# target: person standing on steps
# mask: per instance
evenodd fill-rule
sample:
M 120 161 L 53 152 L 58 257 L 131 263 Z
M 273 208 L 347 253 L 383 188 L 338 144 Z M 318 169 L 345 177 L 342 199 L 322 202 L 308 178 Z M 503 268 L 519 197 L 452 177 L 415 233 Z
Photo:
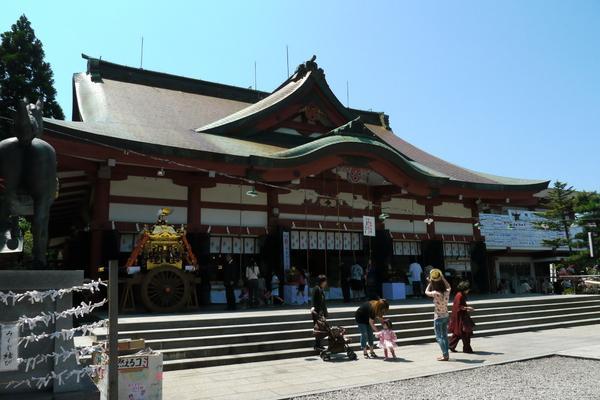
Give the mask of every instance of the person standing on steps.
M 361 265 L 357 262 L 351 266 L 351 281 L 350 279 L 351 296 L 353 301 L 359 300 L 362 296 L 363 285 L 364 275 L 364 271 Z
M 363 350 L 364 358 L 376 358 L 378 357 L 374 351 L 374 333 L 378 333 L 375 323 L 376 320 L 383 321 L 383 317 L 389 311 L 389 303 L 384 299 L 377 300 L 374 300 L 363 303 L 355 312 L 355 317 L 361 337 L 360 336 L 361 349 Z
M 251 260 L 249 265 L 246 267 L 245 276 L 247 281 L 248 291 L 248 307 L 255 307 L 258 303 L 258 299 L 260 270 L 257 264 L 254 260 Z
M 411 263 L 409 266 L 409 276 L 411 280 L 413 292 L 413 297 L 422 297 L 422 284 L 421 279 L 423 272 L 422 266 L 418 263 L 415 257 L 411 257 Z
M 467 296 L 470 290 L 470 285 L 468 281 L 461 281 L 457 287 L 457 292 L 454 298 L 449 326 L 449 331 L 452 335 L 449 344 L 450 351 L 455 352 L 459 341 L 463 340 L 463 353 L 474 353 L 470 343 L 472 334 L 473 334 L 474 324 L 469 314 L 470 312 L 475 311 L 473 307 L 468 306 L 467 301 Z
M 235 286 L 239 279 L 239 272 L 238 268 L 234 263 L 233 257 L 229 254 L 227 254 L 225 259 L 225 263 L 223 273 L 223 280 L 225 288 L 227 305 L 227 310 L 236 310 Z
M 313 288 L 312 293 L 312 302 L 311 313 L 313 321 L 313 325 L 317 324 L 317 321 L 324 320 L 328 317 L 328 313 L 325 296 L 325 290 L 327 286 L 328 281 L 326 275 L 319 275 L 318 278 L 317 285 Z M 317 351 L 323 350 L 324 348 L 321 343 L 322 337 L 319 335 L 315 335 L 315 342 L 314 349 Z
M 442 356 L 437 358 L 438 361 L 449 361 L 448 324 L 449 318 L 448 307 L 449 297 L 451 289 L 450 285 L 444 277 L 442 272 L 438 269 L 433 269 L 430 273 L 429 283 L 424 293 L 433 299 L 434 307 L 434 328 L 436 339 L 442 351 Z

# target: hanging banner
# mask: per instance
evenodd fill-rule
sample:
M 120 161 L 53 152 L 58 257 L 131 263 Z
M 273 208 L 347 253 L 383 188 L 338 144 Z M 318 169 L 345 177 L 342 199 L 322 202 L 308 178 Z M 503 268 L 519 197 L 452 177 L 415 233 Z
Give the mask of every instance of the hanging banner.
M 14 323 L 9 324 L 0 324 L 0 371 L 14 371 L 18 370 L 18 353 L 19 331 L 18 324 Z
M 366 236 L 374 237 L 375 235 L 375 218 L 371 216 L 363 216 L 363 235 Z
M 290 269 L 290 232 L 284 230 L 282 240 L 283 238 L 283 261 L 284 271 L 286 271 Z

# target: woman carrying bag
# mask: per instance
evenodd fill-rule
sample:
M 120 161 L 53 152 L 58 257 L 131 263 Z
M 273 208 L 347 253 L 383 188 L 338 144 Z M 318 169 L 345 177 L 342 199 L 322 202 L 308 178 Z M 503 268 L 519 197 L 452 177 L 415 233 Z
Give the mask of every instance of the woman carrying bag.
M 449 332 L 453 334 L 449 342 L 449 347 L 450 351 L 455 352 L 459 341 L 463 340 L 463 353 L 473 353 L 470 343 L 474 328 L 475 325 L 469 314 L 470 312 L 474 311 L 474 308 L 467 305 L 467 296 L 470 290 L 470 284 L 466 281 L 458 283 L 457 292 L 454 298 L 449 326 Z

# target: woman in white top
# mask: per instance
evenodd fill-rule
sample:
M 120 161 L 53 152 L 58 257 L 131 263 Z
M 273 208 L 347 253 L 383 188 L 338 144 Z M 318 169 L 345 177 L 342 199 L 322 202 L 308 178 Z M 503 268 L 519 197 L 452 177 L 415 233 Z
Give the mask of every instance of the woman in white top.
M 433 299 L 434 305 L 434 328 L 436 339 L 442 351 L 442 356 L 437 358 L 438 361 L 449 361 L 449 355 L 448 322 L 449 320 L 448 305 L 451 287 L 439 269 L 433 269 L 430 273 L 430 278 L 429 283 L 426 289 L 425 294 Z
M 245 275 L 247 280 L 248 292 L 248 298 L 249 306 L 253 307 L 258 304 L 258 280 L 260 275 L 260 271 L 257 263 L 253 260 L 251 260 L 250 264 L 246 267 L 246 271 Z

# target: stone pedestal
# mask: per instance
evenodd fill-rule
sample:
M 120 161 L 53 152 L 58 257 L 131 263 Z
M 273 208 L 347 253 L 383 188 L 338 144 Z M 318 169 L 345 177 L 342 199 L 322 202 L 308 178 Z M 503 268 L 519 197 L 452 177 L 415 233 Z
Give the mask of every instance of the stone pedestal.
M 98 399 L 97 388 L 89 378 L 81 379 L 78 384 L 75 377 L 65 380 L 61 386 L 56 381 L 52 381 L 47 387 L 39 389 L 22 386 L 15 388 L 5 389 L 6 382 L 13 380 L 19 381 L 33 377 L 45 376 L 52 371 L 56 373 L 66 370 L 82 369 L 82 365 L 77 365 L 74 356 L 65 361 L 51 359 L 46 363 L 41 363 L 26 373 L 24 364 L 20 366 L 18 371 L 10 371 L 0 372 L 0 399 Z M 43 291 L 53 289 L 69 288 L 83 284 L 83 271 L 17 270 L 2 270 L 0 274 L 0 291 L 6 292 L 11 291 L 18 293 L 33 290 Z M 61 311 L 73 307 L 72 294 L 66 294 L 62 298 L 58 298 L 54 301 L 48 297 L 42 303 L 34 303 L 24 300 L 14 305 L 0 303 L 0 323 L 14 322 L 21 316 L 33 317 L 44 312 Z M 73 340 L 52 339 L 46 338 L 37 342 L 19 346 L 19 358 L 26 358 L 33 357 L 38 354 L 46 354 L 54 352 L 62 352 L 61 348 L 68 349 L 73 349 Z M 20 330 L 20 335 L 39 334 L 44 332 L 49 333 L 73 327 L 72 318 L 61 318 L 47 326 L 40 324 L 30 332 L 28 328 Z

